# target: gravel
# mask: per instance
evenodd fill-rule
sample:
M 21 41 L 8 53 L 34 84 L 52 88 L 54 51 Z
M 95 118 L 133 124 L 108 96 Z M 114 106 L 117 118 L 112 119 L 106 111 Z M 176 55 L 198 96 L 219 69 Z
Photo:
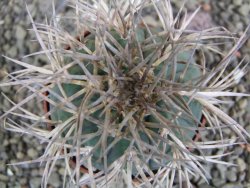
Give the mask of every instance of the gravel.
M 35 178 L 31 178 L 29 182 L 29 184 L 30 188 L 39 188 L 41 184 L 41 180 L 40 177 L 33 177 Z
M 25 28 L 19 25 L 16 26 L 16 31 L 15 35 L 17 40 L 24 40 L 27 34 L 27 31 L 24 29 Z
M 223 184 L 222 188 L 243 188 L 243 185 L 239 183 L 228 183 L 224 185 Z
M 3 188 L 7 188 L 7 187 L 6 183 L 2 182 L 0 182 L 0 187 Z
M 7 166 L 7 164 L 35 159 L 42 155 L 45 146 L 40 144 L 38 141 L 28 136 L 9 132 L 2 129 L 2 123 L 1 121 L 0 134 L 0 188 L 41 188 L 41 179 L 44 167 L 37 163 L 27 165 L 15 166 Z M 27 54 L 35 52 L 40 48 L 37 42 L 30 41 L 35 38 L 33 34 L 27 30 L 31 28 L 31 24 L 26 11 L 25 4 L 21 1 L 0 0 L 0 37 L 0 62 L 0 82 L 5 78 L 7 72 L 15 71 L 20 69 L 20 66 L 13 64 L 15 63 L 8 62 L 1 55 L 6 55 L 11 58 L 18 59 Z M 49 10 L 39 5 L 40 0 L 27 0 L 28 8 L 30 11 L 33 18 L 38 22 L 43 22 L 45 13 Z M 50 179 L 50 188 L 57 188 L 62 187 L 62 175 L 56 170 Z M 22 92 L 17 95 L 17 87 L 5 87 L 0 89 L 0 92 L 4 92 L 8 96 L 14 99 L 22 96 Z M 10 103 L 0 94 L 0 116 L 5 111 L 10 108 Z M 36 65 L 44 62 L 44 59 L 39 57 L 34 59 L 27 59 L 27 61 L 31 61 Z M 62 168 L 62 165 L 57 165 L 56 169 Z M 29 107 L 34 109 L 34 104 Z M 48 0 L 42 1 L 48 4 Z
M 242 6 L 240 7 L 238 12 L 243 16 L 248 16 L 250 10 L 249 6 Z
M 240 6 L 242 4 L 243 0 L 233 0 L 233 4 L 237 6 Z
M 29 148 L 27 152 L 27 154 L 30 158 L 34 159 L 38 157 L 38 153 L 36 149 L 32 148 Z
M 250 133 L 250 124 L 245 127 L 246 131 Z
M 213 178 L 211 182 L 213 183 L 210 183 L 216 187 L 220 187 L 225 184 L 225 180 L 217 177 L 215 178 Z
M 237 161 L 238 168 L 239 172 L 242 172 L 246 170 L 247 165 L 243 159 L 242 158 L 238 158 Z
M 43 169 L 39 164 L 32 164 L 15 167 L 5 165 L 13 162 L 17 162 L 34 159 L 42 155 L 45 146 L 30 137 L 8 132 L 0 128 L 0 188 L 10 187 L 33 188 L 39 188 L 40 186 Z M 18 59 L 27 54 L 35 52 L 39 49 L 39 45 L 30 39 L 34 39 L 34 35 L 28 31 L 31 27 L 23 1 L 18 1 L 0 0 L 0 37 L 0 55 L 5 55 Z M 187 6 L 189 11 L 195 10 L 199 3 L 202 3 L 203 10 L 199 17 L 206 20 L 203 25 L 200 19 L 197 21 L 194 29 L 198 27 L 210 28 L 213 25 L 221 25 L 233 32 L 238 33 L 242 33 L 244 28 L 249 24 L 250 4 L 249 0 L 227 0 L 229 1 L 190 0 Z M 250 156 L 249 151 L 240 146 L 235 146 L 229 148 L 226 152 L 234 152 L 231 155 L 222 159 L 236 164 L 239 166 L 228 168 L 222 165 L 209 165 L 207 168 L 213 178 L 212 178 L 209 186 L 200 177 L 192 178 L 193 186 L 205 188 L 219 187 L 224 188 L 237 188 L 250 187 Z M 250 134 L 250 103 L 248 98 L 236 99 L 236 104 L 227 109 L 231 116 L 243 125 Z M 43 1 L 39 0 L 27 0 L 28 7 L 33 18 L 38 22 L 44 21 L 44 15 L 50 13 L 48 4 L 48 0 Z M 49 181 L 50 188 L 62 187 L 62 181 L 64 173 L 64 167 L 58 163 Z M 7 72 L 19 70 L 20 66 L 14 64 L 6 61 L 2 56 L 0 56 L 0 80 L 3 80 Z M 233 90 L 243 92 L 250 92 L 250 74 L 247 74 L 239 84 Z M 11 87 L 4 87 L 0 91 L 9 96 L 21 97 L 15 95 L 17 88 Z M 246 55 L 246 60 L 250 60 L 250 39 L 247 44 L 240 51 L 242 57 Z M 11 104 L 1 96 L 0 98 L 0 113 L 9 108 Z M 33 59 L 26 59 L 31 61 L 36 65 L 43 63 L 46 59 L 40 57 Z M 216 62 L 218 58 L 208 54 L 209 62 Z M 173 0 L 174 6 L 177 8 L 181 6 L 180 0 Z M 229 128 L 225 133 L 226 136 L 233 137 L 232 132 Z M 57 0 L 57 7 L 61 7 L 64 1 Z M 219 135 L 207 134 L 206 137 L 218 136 Z M 228 50 L 231 46 L 225 45 L 225 50 Z M 31 105 L 30 108 L 35 107 Z
M 60 179 L 60 175 L 56 173 L 53 173 L 50 178 L 49 182 L 48 182 L 51 186 L 56 187 L 60 187 L 61 183 Z
M 235 182 L 237 179 L 237 171 L 232 169 L 227 171 L 226 172 L 226 179 L 231 182 Z

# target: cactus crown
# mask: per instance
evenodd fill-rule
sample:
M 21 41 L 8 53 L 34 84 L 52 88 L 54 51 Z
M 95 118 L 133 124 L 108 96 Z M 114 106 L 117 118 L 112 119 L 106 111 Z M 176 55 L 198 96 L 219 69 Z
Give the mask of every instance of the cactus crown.
M 196 12 L 189 18 L 180 19 L 181 11 L 174 18 L 169 0 L 115 1 L 75 1 L 71 0 L 70 5 L 75 8 L 75 14 L 73 18 L 77 34 L 68 32 L 62 27 L 62 21 L 54 18 L 49 25 L 40 25 L 33 22 L 33 28 L 42 47 L 49 60 L 48 66 L 37 67 L 12 59 L 11 60 L 27 68 L 17 76 L 10 75 L 11 80 L 0 86 L 22 84 L 33 93 L 1 117 L 5 117 L 11 113 L 33 121 L 32 126 L 25 124 L 21 128 L 7 118 L 6 125 L 9 129 L 34 135 L 48 143 L 47 149 L 39 161 L 46 161 L 46 168 L 44 176 L 44 184 L 46 188 L 47 181 L 56 160 L 64 157 L 72 182 L 78 186 L 88 184 L 102 186 L 109 185 L 122 176 L 128 186 L 154 186 L 158 185 L 170 187 L 174 184 L 175 173 L 179 174 L 179 183 L 185 180 L 190 188 L 189 175 L 197 173 L 206 179 L 206 173 L 202 167 L 202 162 L 220 162 L 212 157 L 204 155 L 203 150 L 210 148 L 224 147 L 230 144 L 233 140 L 223 138 L 212 142 L 199 142 L 192 140 L 196 133 L 205 129 L 199 127 L 202 115 L 207 119 L 209 128 L 222 131 L 221 122 L 229 126 L 243 139 L 248 133 L 232 119 L 219 109 L 218 105 L 222 103 L 217 97 L 237 95 L 244 96 L 244 94 L 237 94 L 224 91 L 230 86 L 238 67 L 225 77 L 225 70 L 234 52 L 246 39 L 246 35 L 241 36 L 236 45 L 212 71 L 207 70 L 205 59 L 199 60 L 196 55 L 204 57 L 204 50 L 210 50 L 210 54 L 219 52 L 215 44 L 206 45 L 211 40 L 225 38 L 237 40 L 220 27 L 200 32 L 185 30 Z M 34 100 L 36 96 L 50 108 L 40 116 L 21 108 L 22 104 Z M 144 11 L 149 8 L 156 13 L 160 24 L 148 23 Z M 75 157 L 76 161 L 74 170 L 68 167 L 70 157 Z M 79 172 L 82 165 L 88 169 L 88 174 L 83 175 Z M 44 129 L 48 123 L 54 129 L 48 130 Z M 25 116 L 14 112 L 20 109 Z M 200 154 L 192 152 L 194 147 Z
M 154 62 L 165 55 L 160 53 L 164 48 L 168 48 L 169 44 L 162 44 L 166 35 L 158 36 L 155 34 L 150 34 L 155 38 L 151 38 L 145 26 L 140 26 L 132 28 L 127 27 L 126 33 L 118 33 L 120 28 L 115 25 L 111 25 L 106 30 L 103 37 L 104 43 L 100 42 L 97 32 L 98 28 L 90 32 L 86 30 L 80 41 L 89 51 L 89 53 L 81 49 L 74 49 L 81 54 L 97 54 L 97 44 L 103 45 L 103 52 L 98 53 L 107 55 L 95 61 L 85 60 L 77 61 L 77 63 L 68 69 L 68 74 L 76 76 L 85 76 L 84 85 L 68 83 L 63 83 L 62 88 L 68 98 L 80 92 L 83 93 L 72 100 L 73 103 L 84 117 L 78 120 L 77 124 L 82 130 L 81 134 L 85 136 L 82 140 L 84 146 L 89 146 L 93 147 L 92 155 L 93 166 L 103 170 L 106 163 L 106 168 L 123 155 L 132 150 L 136 150 L 141 158 L 146 161 L 151 169 L 158 169 L 162 164 L 161 159 L 166 157 L 168 162 L 172 160 L 171 147 L 167 144 L 163 145 L 168 139 L 162 137 L 163 130 L 170 132 L 176 136 L 182 141 L 191 141 L 199 124 L 201 117 L 201 105 L 196 101 L 184 96 L 178 95 L 178 84 L 186 85 L 190 90 L 194 88 L 196 83 L 198 83 L 201 75 L 201 70 L 192 58 L 190 52 L 180 50 L 174 60 L 166 55 L 165 60 Z M 56 106 L 50 103 L 50 108 L 53 112 L 51 115 L 51 119 L 58 122 L 66 122 L 73 114 L 62 109 L 58 104 L 57 94 L 64 97 L 58 86 L 52 87 L 53 93 L 48 96 L 55 102 Z M 154 41 L 158 41 L 151 47 L 149 47 Z M 67 64 L 74 60 L 67 59 Z M 63 132 L 67 132 L 69 128 L 65 128 Z M 146 159 L 148 155 L 152 155 L 150 159 Z M 143 46 L 149 46 L 146 50 Z M 154 151 L 150 148 L 154 146 Z

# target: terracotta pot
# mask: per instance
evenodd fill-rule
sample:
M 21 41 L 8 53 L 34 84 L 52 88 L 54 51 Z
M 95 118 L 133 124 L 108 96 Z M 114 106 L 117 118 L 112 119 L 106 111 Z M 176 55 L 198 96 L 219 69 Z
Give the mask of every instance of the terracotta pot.
M 46 113 L 50 111 L 49 103 L 47 101 L 43 101 L 43 106 L 45 113 Z M 80 42 L 81 41 L 81 37 L 86 37 L 91 34 L 89 31 L 85 31 L 81 36 L 77 36 L 76 39 L 77 40 Z M 193 141 L 197 141 L 201 140 L 201 136 L 199 132 L 200 131 L 196 131 L 196 135 L 193 137 Z M 72 157 L 69 162 L 70 165 L 73 169 L 76 165 L 76 161 L 75 157 Z M 89 172 L 88 168 L 82 165 L 80 168 L 80 172 L 84 174 Z M 205 127 L 206 121 L 206 120 L 203 114 L 201 120 L 201 125 L 200 123 L 199 127 Z M 134 178 L 133 181 L 136 185 L 140 183 L 140 179 L 136 178 Z M 53 125 L 49 124 L 47 125 L 48 129 L 49 130 L 53 130 L 55 127 Z M 68 44 L 65 48 L 65 50 L 70 50 L 72 47 L 69 45 Z M 49 92 L 47 92 L 43 94 L 46 96 L 50 95 L 49 94 Z M 100 172 L 100 170 L 98 170 L 94 172 L 94 174 Z M 49 116 L 46 118 L 51 119 L 51 117 Z M 62 148 L 62 153 L 63 155 L 64 151 Z M 87 186 L 85 186 L 81 188 L 87 188 Z M 189 149 L 190 151 L 192 150 L 190 149 Z

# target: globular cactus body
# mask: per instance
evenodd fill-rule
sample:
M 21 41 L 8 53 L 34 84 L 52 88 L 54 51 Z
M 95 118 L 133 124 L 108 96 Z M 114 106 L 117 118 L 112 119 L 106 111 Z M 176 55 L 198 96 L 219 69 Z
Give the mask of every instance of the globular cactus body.
M 202 106 L 196 101 L 184 96 L 179 96 L 180 105 L 186 106 L 187 112 L 180 112 L 184 114 L 178 115 L 179 109 L 172 106 L 167 106 L 164 101 L 159 92 L 163 91 L 164 83 L 172 79 L 174 84 L 193 84 L 198 81 L 201 75 L 201 71 L 194 62 L 191 52 L 185 51 L 181 51 L 177 56 L 176 63 L 164 61 L 159 64 L 149 68 L 149 73 L 146 77 L 145 81 L 142 81 L 142 74 L 146 69 L 144 65 L 133 74 L 128 73 L 141 63 L 139 53 L 132 53 L 138 50 L 135 43 L 143 44 L 147 35 L 147 30 L 144 28 L 140 28 L 135 31 L 136 38 L 131 43 L 132 63 L 128 66 L 127 60 L 117 57 L 119 62 L 117 69 L 119 76 L 114 74 L 110 77 L 107 71 L 109 67 L 108 62 L 103 61 L 100 67 L 98 62 L 86 61 L 81 62 L 85 66 L 88 73 L 93 76 L 99 77 L 98 85 L 93 85 L 92 93 L 88 98 L 85 109 L 89 117 L 82 122 L 82 135 L 85 136 L 99 132 L 100 133 L 83 143 L 83 146 L 90 146 L 94 148 L 92 152 L 93 154 L 92 158 L 93 166 L 99 170 L 104 170 L 104 162 L 103 155 L 107 155 L 107 164 L 108 166 L 125 154 L 129 147 L 137 147 L 137 143 L 131 143 L 133 136 L 130 131 L 127 124 L 120 128 L 121 124 L 124 120 L 128 112 L 136 108 L 138 108 L 131 118 L 137 117 L 139 122 L 135 123 L 135 128 L 139 130 L 138 135 L 139 141 L 152 146 L 156 143 L 165 125 L 161 125 L 160 120 L 147 110 L 147 106 L 152 105 L 159 114 L 171 124 L 177 126 L 173 126 L 172 130 L 181 141 L 190 141 L 195 135 L 201 119 Z M 156 149 L 166 154 L 170 158 L 163 157 L 164 164 L 158 164 L 151 159 L 147 163 L 150 169 L 157 170 L 172 159 L 171 148 L 168 146 L 163 147 L 163 141 L 160 141 Z M 103 127 L 105 120 L 105 108 L 109 105 L 108 101 L 117 100 L 110 108 L 110 121 L 105 129 L 112 130 L 112 132 L 107 133 L 106 140 L 106 148 L 101 147 Z M 65 122 L 73 115 L 61 109 L 50 105 L 50 109 L 55 112 L 51 116 L 52 121 Z M 120 45 L 119 47 L 124 49 L 128 44 L 128 40 L 123 39 L 121 35 L 110 28 L 111 30 L 110 34 L 113 39 L 112 49 L 119 51 L 115 44 Z M 64 83 L 62 87 L 68 98 L 86 88 L 75 84 L 68 84 Z M 95 34 L 91 34 L 80 41 L 93 53 L 95 52 Z M 87 76 L 78 64 L 69 69 L 69 74 L 80 76 L 82 75 Z M 149 89 L 155 82 L 158 77 L 163 66 L 167 64 L 165 72 L 161 79 L 156 85 L 157 89 L 154 89 L 150 94 Z M 72 103 L 79 109 L 86 94 L 78 97 Z M 56 85 L 52 90 L 57 94 L 63 96 L 58 87 Z M 144 54 L 151 54 L 155 51 L 151 49 Z M 152 134 L 146 134 L 143 129 L 148 129 Z M 51 93 L 50 98 L 56 102 L 58 102 Z M 99 104 L 101 107 L 94 110 L 90 110 Z M 162 41 L 163 37 L 158 37 L 156 41 Z M 182 79 L 181 76 L 186 68 L 187 69 Z M 151 123 L 155 123 L 153 127 L 147 126 Z M 95 92 L 97 86 L 101 91 Z M 86 53 L 83 49 L 80 53 Z M 150 153 L 150 149 L 144 152 Z M 119 81 L 119 77 L 124 79 Z M 153 156 L 155 154 L 151 151 Z

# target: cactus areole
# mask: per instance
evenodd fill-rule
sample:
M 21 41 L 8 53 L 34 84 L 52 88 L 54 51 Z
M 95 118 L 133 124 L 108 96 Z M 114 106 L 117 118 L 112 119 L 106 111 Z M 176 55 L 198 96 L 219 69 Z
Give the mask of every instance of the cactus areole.
M 67 73 L 73 76 L 84 77 L 81 81 L 74 84 L 65 82 L 61 83 L 64 94 L 58 85 L 53 86 L 52 90 L 49 94 L 49 98 L 56 103 L 58 100 L 58 95 L 70 99 L 70 97 L 79 94 L 79 96 L 70 102 L 81 112 L 80 116 L 75 118 L 75 122 L 80 130 L 80 136 L 83 138 L 81 143 L 82 147 L 91 147 L 91 159 L 93 166 L 98 170 L 103 170 L 111 165 L 122 156 L 127 155 L 132 151 L 137 151 L 138 157 L 144 161 L 151 170 L 156 170 L 170 162 L 173 157 L 173 139 L 178 139 L 183 142 L 191 141 L 195 135 L 202 116 L 202 109 L 201 105 L 190 97 L 179 95 L 177 91 L 193 88 L 198 82 L 201 75 L 201 71 L 199 67 L 195 62 L 191 51 L 177 50 L 169 54 L 161 54 L 168 41 L 167 36 L 161 36 L 156 33 L 150 34 L 146 28 L 141 25 L 134 29 L 134 34 L 130 34 L 130 38 L 126 38 L 115 29 L 112 29 L 101 39 L 97 37 L 96 31 L 87 32 L 84 36 L 78 37 L 79 41 L 91 52 L 100 55 L 100 59 L 96 60 L 87 60 L 79 58 L 77 63 L 68 69 Z M 50 119 L 59 124 L 69 120 L 74 114 L 67 110 L 67 102 L 64 109 L 50 102 L 49 107 L 51 112 Z M 66 50 L 75 50 L 77 54 L 85 54 L 90 53 L 83 49 L 75 49 L 66 46 Z M 66 127 L 61 134 L 62 137 L 74 135 L 67 135 L 71 127 Z M 105 45 L 104 51 L 96 50 L 96 45 Z M 72 60 L 65 58 L 65 65 Z M 136 169 L 133 167 L 132 175 L 137 173 Z M 155 48 L 149 48 L 156 43 Z M 73 140 L 70 144 L 76 144 Z M 168 136 L 169 133 L 175 136 Z M 175 58 L 171 57 L 174 53 Z M 106 42 L 100 43 L 101 40 Z

